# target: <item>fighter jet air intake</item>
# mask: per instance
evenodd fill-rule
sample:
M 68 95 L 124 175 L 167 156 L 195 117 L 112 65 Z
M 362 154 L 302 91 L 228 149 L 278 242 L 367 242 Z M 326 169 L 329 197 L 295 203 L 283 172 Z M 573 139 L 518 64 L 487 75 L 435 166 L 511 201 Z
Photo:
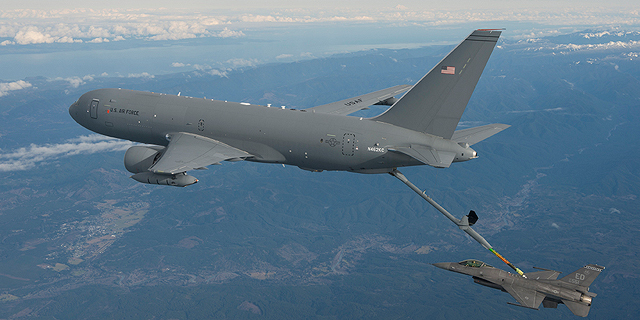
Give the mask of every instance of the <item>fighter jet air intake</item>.
M 361 173 L 391 173 L 399 167 L 422 165 L 445 168 L 456 162 L 462 162 L 477 158 L 478 154 L 471 146 L 509 127 L 504 124 L 492 124 L 455 131 L 460 119 L 499 37 L 501 30 L 475 30 L 413 86 L 400 85 L 329 104 L 298 110 L 164 94 L 120 89 L 100 89 L 85 93 L 68 109 L 75 122 L 96 133 L 146 144 L 132 147 L 125 153 L 124 164 L 135 180 L 144 183 L 183 187 L 199 182 L 188 171 L 227 161 L 247 161 L 290 165 L 316 172 L 331 170 Z M 347 115 L 374 104 L 392 106 L 383 113 L 373 118 L 352 117 Z M 393 97 L 406 92 L 399 100 Z

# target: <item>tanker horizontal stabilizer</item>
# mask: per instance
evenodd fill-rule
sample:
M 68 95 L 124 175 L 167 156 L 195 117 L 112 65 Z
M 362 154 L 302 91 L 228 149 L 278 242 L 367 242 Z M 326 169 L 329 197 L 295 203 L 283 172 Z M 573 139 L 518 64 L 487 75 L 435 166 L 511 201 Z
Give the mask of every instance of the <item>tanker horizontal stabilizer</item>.
M 246 158 L 252 155 L 242 150 L 233 147 L 216 140 L 202 136 L 188 133 L 181 132 L 179 133 L 169 134 L 171 140 L 166 150 L 160 159 L 154 165 L 149 168 L 149 171 L 161 174 L 175 174 L 188 171 L 193 169 L 205 167 L 229 159 Z
M 510 127 L 510 125 L 502 124 L 491 124 L 489 125 L 481 126 L 467 129 L 459 130 L 455 131 L 451 139 L 459 143 L 465 143 L 470 146 L 488 138 Z

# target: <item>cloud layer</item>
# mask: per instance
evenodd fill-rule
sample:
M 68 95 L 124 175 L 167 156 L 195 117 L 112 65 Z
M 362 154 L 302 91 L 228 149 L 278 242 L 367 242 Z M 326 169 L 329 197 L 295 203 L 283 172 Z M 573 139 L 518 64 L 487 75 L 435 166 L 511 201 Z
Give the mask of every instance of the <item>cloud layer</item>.
M 40 145 L 32 144 L 28 147 L 21 148 L 7 152 L 0 151 L 0 172 L 7 172 L 25 170 L 31 169 L 37 165 L 69 156 L 83 154 L 91 154 L 101 152 L 123 151 L 136 144 L 132 142 L 96 135 L 88 135 L 68 140 L 65 143 Z
M 345 7 L 333 9 L 319 10 L 299 8 L 267 12 L 240 12 L 236 11 L 220 12 L 194 12 L 171 9 L 104 9 L 100 10 L 84 9 L 50 10 L 0 10 L 0 39 L 0 45 L 18 45 L 64 43 L 101 43 L 131 39 L 141 39 L 153 41 L 186 39 L 202 37 L 219 37 L 224 38 L 245 36 L 244 30 L 273 25 L 347 22 L 366 23 L 411 24 L 429 27 L 475 22 L 515 21 L 567 26 L 578 25 L 606 26 L 617 25 L 640 25 L 640 12 L 636 10 L 628 10 L 581 7 L 577 9 L 550 8 L 545 10 L 520 9 L 516 10 L 495 9 L 477 10 L 435 10 L 398 5 L 384 8 L 374 6 L 355 9 Z
M 0 11 L 0 38 L 10 38 L 0 41 L 0 45 L 18 45 L 64 43 L 100 43 L 130 39 L 140 39 L 156 41 L 163 40 L 175 40 L 202 37 L 219 37 L 224 38 L 245 36 L 242 31 L 234 30 L 222 24 L 229 23 L 212 16 L 189 13 L 183 15 L 175 14 L 174 11 L 150 9 L 146 10 L 106 10 L 74 9 L 72 10 L 10 10 Z

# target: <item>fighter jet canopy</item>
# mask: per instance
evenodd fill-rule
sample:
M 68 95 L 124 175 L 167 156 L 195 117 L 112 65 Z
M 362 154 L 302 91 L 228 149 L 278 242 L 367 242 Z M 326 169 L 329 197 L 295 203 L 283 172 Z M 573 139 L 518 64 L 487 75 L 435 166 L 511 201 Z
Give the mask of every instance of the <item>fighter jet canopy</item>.
M 484 267 L 493 267 L 481 261 L 472 259 L 467 259 L 469 260 L 466 260 L 459 262 L 459 264 L 468 267 L 473 267 L 477 268 Z

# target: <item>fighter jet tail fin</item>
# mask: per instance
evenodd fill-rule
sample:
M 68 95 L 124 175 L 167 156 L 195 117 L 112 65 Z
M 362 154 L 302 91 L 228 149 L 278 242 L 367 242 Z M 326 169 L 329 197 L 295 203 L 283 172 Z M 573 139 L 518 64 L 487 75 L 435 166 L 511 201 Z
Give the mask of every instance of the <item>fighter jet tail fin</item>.
M 581 303 L 568 300 L 562 300 L 562 301 L 570 310 L 574 315 L 582 317 L 586 317 L 588 314 L 590 310 L 590 305 L 583 304 Z
M 452 136 L 501 33 L 499 30 L 475 30 L 432 69 L 411 89 L 389 109 L 382 114 L 372 119 L 401 127 L 450 139 Z
M 589 264 L 584 267 L 560 279 L 561 281 L 585 287 L 589 287 L 594 280 L 598 277 L 601 272 L 605 267 L 593 264 Z

